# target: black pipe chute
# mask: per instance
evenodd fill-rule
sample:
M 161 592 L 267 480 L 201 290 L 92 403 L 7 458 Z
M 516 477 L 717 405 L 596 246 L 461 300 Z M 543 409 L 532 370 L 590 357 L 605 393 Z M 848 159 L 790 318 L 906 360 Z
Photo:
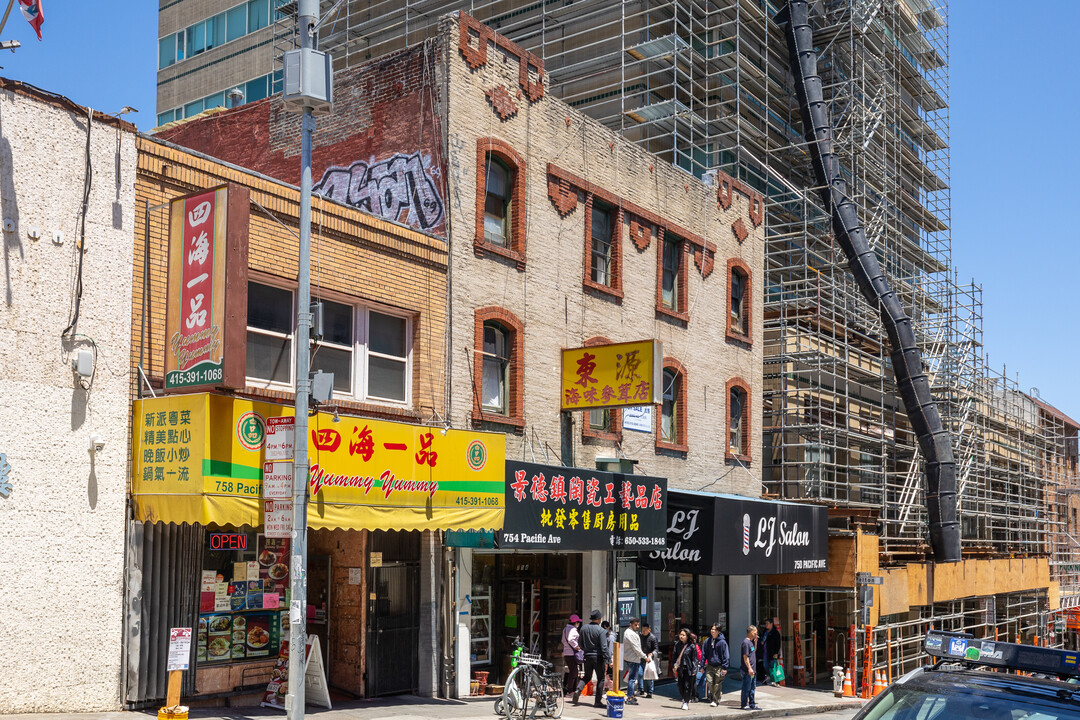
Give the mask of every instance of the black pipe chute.
M 931 547 L 936 562 L 958 562 L 961 558 L 960 531 L 956 507 L 957 485 L 955 460 L 949 433 L 944 429 L 939 411 L 932 397 L 911 322 L 885 276 L 875 253 L 870 248 L 854 204 L 848 196 L 846 184 L 842 177 L 839 160 L 833 148 L 833 133 L 822 91 L 822 82 L 817 72 L 817 60 L 807 0 L 788 0 L 787 6 L 775 19 L 778 24 L 785 24 L 790 63 L 804 127 L 804 137 L 808 144 L 823 204 L 830 213 L 835 237 L 848 260 L 849 268 L 864 298 L 877 309 L 892 348 L 891 357 L 895 379 L 911 425 L 926 461 L 926 499 Z

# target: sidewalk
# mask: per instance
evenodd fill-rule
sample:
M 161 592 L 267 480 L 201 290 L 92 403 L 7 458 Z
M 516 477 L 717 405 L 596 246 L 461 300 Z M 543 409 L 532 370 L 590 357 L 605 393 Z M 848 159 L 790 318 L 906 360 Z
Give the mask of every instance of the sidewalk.
M 855 709 L 861 706 L 862 700 L 835 697 L 831 693 L 796 688 L 760 687 L 756 690 L 757 703 L 762 709 L 756 712 L 740 710 L 737 683 L 726 683 L 723 701 L 719 707 L 711 708 L 708 703 L 691 703 L 689 711 L 681 711 L 674 683 L 656 688 L 653 699 L 641 698 L 637 706 L 626 705 L 624 716 L 627 720 L 708 720 L 737 717 L 757 720 L 767 718 L 824 712 L 840 709 Z M 435 700 L 410 696 L 399 696 L 380 700 L 358 700 L 336 703 L 333 711 L 309 706 L 306 716 L 324 720 L 496 720 L 493 710 L 493 698 L 473 698 L 462 700 Z M 284 712 L 261 707 L 192 709 L 190 716 L 193 720 L 242 720 L 286 717 Z M 144 720 L 157 717 L 155 712 L 127 712 L 0 715 L 3 720 L 57 720 L 62 717 L 80 720 Z M 605 711 L 592 708 L 592 697 L 583 697 L 579 706 L 567 703 L 562 720 L 599 720 L 606 717 Z

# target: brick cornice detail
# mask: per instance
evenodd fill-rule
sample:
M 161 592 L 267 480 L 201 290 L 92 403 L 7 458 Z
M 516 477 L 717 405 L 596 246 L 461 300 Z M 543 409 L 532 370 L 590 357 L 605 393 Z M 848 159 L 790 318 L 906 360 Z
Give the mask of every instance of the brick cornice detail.
M 505 142 L 496 138 L 486 137 L 477 140 L 476 192 L 476 224 L 474 242 L 474 254 L 481 258 L 490 253 L 513 260 L 518 271 L 524 271 L 526 266 L 526 164 L 524 158 Z M 509 247 L 504 247 L 488 242 L 485 237 L 484 228 L 484 211 L 486 195 L 486 169 L 488 152 L 507 164 L 512 172 L 511 217 Z
M 715 244 L 710 241 L 706 241 L 704 248 L 697 247 L 693 247 L 694 260 L 703 278 L 708 278 L 713 271 L 714 267 L 715 256 L 717 248 Z
M 725 416 L 725 432 L 723 440 L 725 451 L 725 458 L 732 461 L 736 460 L 748 465 L 752 460 L 750 448 L 751 443 L 750 410 L 751 400 L 750 385 L 740 377 L 734 377 L 727 382 L 725 390 L 724 410 Z M 730 404 L 731 390 L 736 387 L 742 390 L 743 396 L 743 406 L 741 416 L 742 430 L 742 453 L 731 453 L 729 442 L 730 434 Z
M 476 70 L 486 65 L 488 58 L 488 42 L 492 44 L 518 59 L 519 67 L 519 86 L 531 104 L 542 98 L 544 93 L 544 63 L 542 59 L 526 50 L 464 12 L 459 11 L 459 51 L 471 70 Z M 530 75 L 533 70 L 536 75 L 536 81 L 531 80 Z M 471 44 L 475 33 L 476 47 Z
M 474 427 L 484 423 L 507 425 L 519 430 L 526 426 L 523 413 L 524 337 L 524 325 L 512 312 L 497 306 L 487 306 L 475 309 L 474 313 L 473 392 L 473 407 L 471 418 Z M 482 409 L 480 394 L 483 377 L 483 325 L 489 321 L 496 321 L 510 332 L 510 370 L 507 390 L 508 396 L 508 413 L 503 415 Z
M 728 258 L 727 263 L 726 322 L 726 335 L 727 339 L 746 346 L 752 345 L 753 339 L 752 335 L 753 327 L 753 279 L 749 266 L 740 258 Z M 731 319 L 731 292 L 730 288 L 733 272 L 736 268 L 745 276 L 743 308 L 747 331 L 743 333 L 741 329 L 733 326 Z
M 485 90 L 485 94 L 495 113 L 499 116 L 502 121 L 508 120 L 518 112 L 518 108 L 508 90 L 502 85 L 497 85 L 493 89 Z
M 764 206 L 763 195 L 755 190 L 745 183 L 721 171 L 717 171 L 717 198 L 718 206 L 724 210 L 730 209 L 733 199 L 733 192 L 737 191 L 744 195 L 749 200 L 748 217 L 754 227 L 760 226 L 764 217 Z
M 687 410 L 686 406 L 687 388 L 687 376 L 685 368 L 677 359 L 670 357 L 663 357 L 663 369 L 674 369 L 677 375 L 675 424 L 676 424 L 676 443 L 665 442 L 661 438 L 662 404 L 655 409 L 654 416 L 655 448 L 659 451 L 669 451 L 685 453 L 689 450 L 687 442 Z
M 583 441 L 604 441 L 621 442 L 623 438 L 621 416 L 621 408 L 609 408 L 611 431 L 601 431 L 595 430 L 590 427 L 588 415 L 589 411 L 585 410 L 582 414 L 582 430 L 581 435 Z M 583 345 L 589 347 L 611 344 L 610 340 L 604 337 L 596 336 L 585 341 Z
M 703 237 L 644 208 L 574 174 L 552 163 L 548 163 L 548 177 L 549 196 L 559 209 L 560 207 L 552 193 L 552 189 L 567 186 L 578 189 L 587 195 L 591 194 L 620 209 L 630 215 L 630 232 L 632 241 L 640 252 L 649 247 L 651 239 L 650 225 L 676 234 L 683 238 L 692 246 L 706 249 L 708 245 Z M 556 182 L 553 186 L 552 177 Z M 576 196 L 574 201 L 576 207 Z

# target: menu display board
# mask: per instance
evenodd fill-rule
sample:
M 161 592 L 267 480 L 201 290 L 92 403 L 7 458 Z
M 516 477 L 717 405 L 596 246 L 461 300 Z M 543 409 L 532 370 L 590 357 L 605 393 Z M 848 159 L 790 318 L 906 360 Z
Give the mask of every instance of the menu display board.
M 278 656 L 282 638 L 288 638 L 288 611 L 280 609 L 287 606 L 289 583 L 289 539 L 267 539 L 261 535 L 242 552 L 225 551 L 207 552 L 205 556 L 206 564 L 200 576 L 200 616 L 196 632 L 196 661 L 202 663 L 221 663 Z

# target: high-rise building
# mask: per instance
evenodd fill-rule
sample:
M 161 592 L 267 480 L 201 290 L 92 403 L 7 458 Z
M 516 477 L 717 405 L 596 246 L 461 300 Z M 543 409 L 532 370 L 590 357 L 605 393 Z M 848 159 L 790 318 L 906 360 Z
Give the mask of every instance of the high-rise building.
M 758 612 L 785 619 L 802 618 L 804 638 L 818 637 L 813 657 L 821 668 L 854 660 L 855 647 L 899 672 L 921 661 L 919 638 L 929 620 L 939 627 L 1044 641 L 1053 633 L 1053 611 L 1080 603 L 1079 567 L 1063 559 L 1062 541 L 1076 488 L 1075 427 L 1046 420 L 1036 399 L 1020 391 L 1018 380 L 990 368 L 983 346 L 981 286 L 959 283 L 952 262 L 949 129 L 948 0 L 828 0 L 813 4 L 814 39 L 837 151 L 870 244 L 914 324 L 931 385 L 956 453 L 965 562 L 954 572 L 928 564 L 922 458 L 895 386 L 888 345 L 876 312 L 858 292 L 819 199 L 790 75 L 783 28 L 773 19 L 785 3 L 772 0 L 561 0 L 525 6 L 509 0 L 346 0 L 324 24 L 319 45 L 334 55 L 335 69 L 354 67 L 434 36 L 440 15 L 461 9 L 542 59 L 553 95 L 699 178 L 718 169 L 764 195 L 766 236 L 762 481 L 769 496 L 829 505 L 836 545 L 852 560 L 849 574 L 762 577 Z M 295 2 L 278 6 L 263 73 L 273 76 L 282 50 L 295 46 Z M 885 575 L 885 587 L 869 595 L 854 573 Z M 324 14 L 336 3 L 322 0 Z
M 217 107 L 230 107 L 264 98 L 281 89 L 273 83 L 275 6 L 282 4 L 277 0 L 160 0 L 159 10 L 157 100 L 157 125 L 163 125 Z

